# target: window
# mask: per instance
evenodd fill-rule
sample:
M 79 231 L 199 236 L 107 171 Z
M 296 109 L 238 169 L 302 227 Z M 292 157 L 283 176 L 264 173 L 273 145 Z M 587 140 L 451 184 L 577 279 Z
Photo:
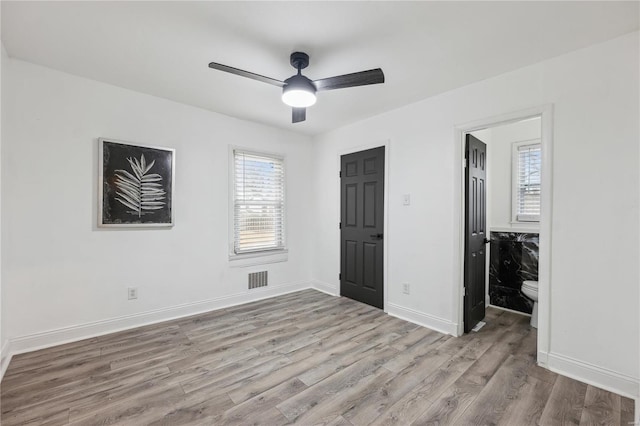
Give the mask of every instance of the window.
M 539 140 L 515 143 L 513 147 L 513 219 L 516 222 L 539 222 L 540 218 L 541 182 L 541 147 Z
M 285 246 L 284 242 L 285 217 L 284 158 L 276 156 L 233 150 L 233 250 L 234 254 L 252 253 L 273 250 L 283 250 Z

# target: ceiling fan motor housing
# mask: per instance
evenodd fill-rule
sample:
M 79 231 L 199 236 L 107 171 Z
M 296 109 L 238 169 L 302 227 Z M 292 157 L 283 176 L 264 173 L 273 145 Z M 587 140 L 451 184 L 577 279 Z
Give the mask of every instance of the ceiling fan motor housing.
M 309 92 L 316 93 L 316 88 L 312 81 L 308 78 L 303 75 L 294 75 L 284 81 L 285 85 L 283 88 L 283 91 L 296 90 L 304 90 Z
M 290 55 L 290 64 L 295 68 L 298 70 L 306 68 L 309 64 L 309 57 L 306 53 L 302 52 L 295 52 Z

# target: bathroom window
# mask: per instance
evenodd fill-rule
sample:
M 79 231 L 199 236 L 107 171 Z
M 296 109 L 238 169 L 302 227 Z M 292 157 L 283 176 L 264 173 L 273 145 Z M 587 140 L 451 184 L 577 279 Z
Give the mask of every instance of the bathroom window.
M 541 186 L 541 145 L 539 140 L 519 142 L 513 144 L 513 158 L 512 213 L 512 220 L 515 222 L 539 222 L 540 218 Z
M 267 252 L 285 249 L 285 177 L 284 158 L 269 154 L 256 153 L 234 149 L 233 154 L 233 255 Z

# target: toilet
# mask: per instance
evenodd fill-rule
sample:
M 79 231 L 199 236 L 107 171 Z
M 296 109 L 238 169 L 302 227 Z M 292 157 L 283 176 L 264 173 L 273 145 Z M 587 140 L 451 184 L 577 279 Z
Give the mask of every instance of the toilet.
M 538 318 L 538 281 L 524 281 L 521 288 L 522 293 L 534 302 L 532 314 L 530 323 L 532 327 L 537 328 Z

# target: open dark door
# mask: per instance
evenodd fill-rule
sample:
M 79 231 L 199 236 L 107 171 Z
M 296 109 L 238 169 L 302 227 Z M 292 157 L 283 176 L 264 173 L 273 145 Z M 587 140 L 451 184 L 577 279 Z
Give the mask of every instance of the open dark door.
M 383 254 L 384 194 L 384 175 L 385 151 L 382 147 L 341 156 L 341 251 L 340 294 L 381 309 L 383 308 Z
M 486 238 L 486 146 L 483 142 L 471 135 L 467 135 L 465 155 L 466 161 L 465 175 L 466 179 L 465 188 L 465 240 L 464 283 L 465 292 L 464 301 L 464 331 L 469 332 L 485 315 L 485 265 L 486 252 L 485 248 Z

